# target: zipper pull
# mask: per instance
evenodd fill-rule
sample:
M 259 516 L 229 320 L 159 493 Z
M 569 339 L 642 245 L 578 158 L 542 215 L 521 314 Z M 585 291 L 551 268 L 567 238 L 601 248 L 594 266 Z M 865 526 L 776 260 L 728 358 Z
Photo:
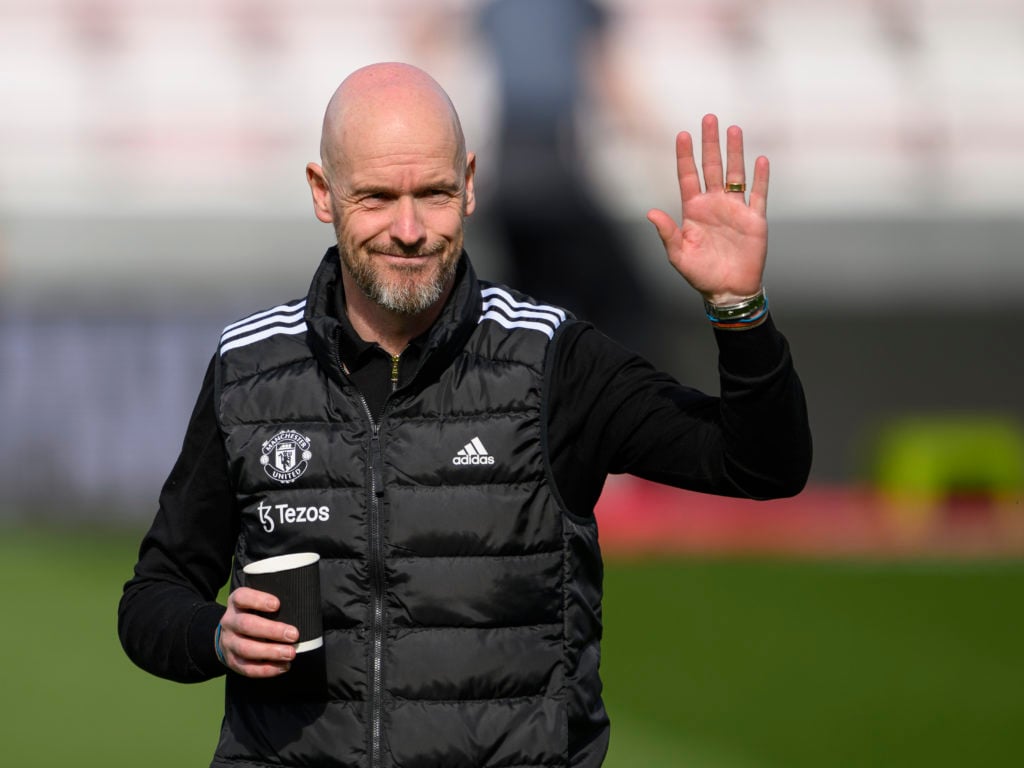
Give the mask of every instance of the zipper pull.
M 399 355 L 396 354 L 392 356 L 391 378 L 392 392 L 397 390 L 399 379 Z

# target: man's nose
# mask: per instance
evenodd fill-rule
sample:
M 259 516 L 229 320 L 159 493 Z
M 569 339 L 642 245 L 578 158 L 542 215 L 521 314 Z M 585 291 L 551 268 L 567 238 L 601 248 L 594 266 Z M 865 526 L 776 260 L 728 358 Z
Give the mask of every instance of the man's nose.
M 395 241 L 407 246 L 414 246 L 421 243 L 426 237 L 426 232 L 422 222 L 416 201 L 412 197 L 402 196 L 396 202 L 390 229 L 390 235 Z

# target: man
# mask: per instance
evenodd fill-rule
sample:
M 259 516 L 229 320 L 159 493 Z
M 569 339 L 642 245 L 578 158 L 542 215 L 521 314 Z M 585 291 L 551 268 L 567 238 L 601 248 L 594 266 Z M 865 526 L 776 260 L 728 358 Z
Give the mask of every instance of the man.
M 599 766 L 610 734 L 598 676 L 602 569 L 593 510 L 608 472 L 625 472 L 700 491 L 767 499 L 799 492 L 809 471 L 810 443 L 803 395 L 784 340 L 773 326 L 760 290 L 766 251 L 767 159 L 756 160 L 749 205 L 745 197 L 742 134 L 730 127 L 723 169 L 716 118 L 703 120 L 703 193 L 688 134 L 677 138 L 678 169 L 685 219 L 681 228 L 661 210 L 649 213 L 675 269 L 703 296 L 720 346 L 721 398 L 684 387 L 562 310 L 477 279 L 463 247 L 463 220 L 474 211 L 474 164 L 449 98 L 427 74 L 404 64 L 378 64 L 359 70 L 343 82 L 326 109 L 320 163 L 306 167 L 316 216 L 334 226 L 338 243 L 322 260 L 306 299 L 277 306 L 228 326 L 207 373 L 183 446 L 121 602 L 118 631 L 129 657 L 155 675 L 196 682 L 227 672 L 225 716 L 213 766 Z M 277 608 L 275 597 L 241 586 L 241 568 L 254 559 L 308 549 L 320 553 L 325 648 L 296 657 L 294 628 L 259 615 Z M 297 463 L 279 464 L 274 446 L 291 442 Z M 224 608 L 214 598 L 230 574 L 233 585 Z

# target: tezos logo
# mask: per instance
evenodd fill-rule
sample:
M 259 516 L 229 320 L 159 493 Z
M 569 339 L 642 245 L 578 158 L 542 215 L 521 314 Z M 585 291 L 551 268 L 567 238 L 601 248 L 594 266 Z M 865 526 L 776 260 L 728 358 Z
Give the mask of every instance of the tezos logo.
M 286 503 L 271 505 L 261 500 L 257 508 L 261 524 L 267 533 L 272 533 L 277 525 L 287 525 L 304 523 L 327 522 L 330 518 L 330 509 L 326 506 L 292 506 Z
M 293 430 L 283 430 L 262 444 L 262 454 L 260 462 L 268 476 L 278 482 L 285 484 L 292 483 L 304 473 L 312 456 L 309 448 L 310 442 L 307 437 Z

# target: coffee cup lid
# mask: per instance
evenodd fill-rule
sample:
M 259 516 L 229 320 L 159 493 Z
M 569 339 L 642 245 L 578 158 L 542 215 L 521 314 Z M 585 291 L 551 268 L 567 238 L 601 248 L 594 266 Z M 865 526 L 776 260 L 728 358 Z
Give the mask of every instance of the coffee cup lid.
M 258 574 L 271 573 L 298 568 L 316 563 L 320 558 L 319 553 L 309 552 L 302 552 L 276 556 L 252 562 L 246 565 L 242 570 L 248 574 Z

